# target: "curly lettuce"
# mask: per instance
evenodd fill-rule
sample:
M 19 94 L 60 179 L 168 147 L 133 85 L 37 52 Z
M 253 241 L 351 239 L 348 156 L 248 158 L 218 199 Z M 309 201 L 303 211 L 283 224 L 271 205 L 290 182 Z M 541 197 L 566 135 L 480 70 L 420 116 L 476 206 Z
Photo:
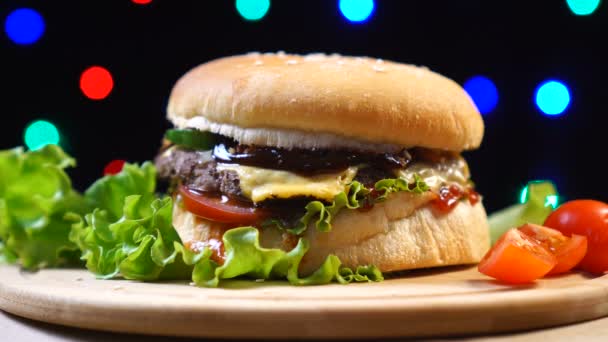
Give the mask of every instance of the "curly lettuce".
M 38 150 L 25 152 L 22 148 L 0 151 L 0 223 L 0 260 L 7 262 L 15 262 L 27 269 L 36 269 L 44 267 L 55 267 L 79 263 L 78 247 L 67 238 L 71 228 L 71 221 L 65 217 L 67 213 L 84 214 L 89 208 L 81 195 L 72 188 L 71 181 L 65 171 L 66 168 L 75 166 L 75 161 L 59 147 L 55 145 L 48 145 Z
M 344 284 L 352 282 L 375 282 L 383 280 L 382 273 L 374 266 L 359 267 L 355 270 L 342 266 L 338 257 L 334 255 L 329 255 L 321 266 L 309 276 L 301 278 L 298 272 L 300 263 L 310 246 L 306 239 L 300 238 L 295 248 L 288 252 L 277 249 L 269 249 L 261 247 L 259 243 L 259 233 L 257 229 L 252 227 L 242 227 L 229 230 L 223 236 L 226 258 L 224 264 L 220 266 L 212 260 L 207 260 L 194 271 L 193 279 L 197 285 L 212 287 L 217 286 L 220 280 L 244 276 L 256 279 L 287 279 L 291 285 L 314 285 L 325 284 L 335 281 Z
M 188 273 L 188 268 L 182 263 L 174 263 L 177 252 L 173 242 L 181 243 L 180 239 L 172 225 L 172 202 L 170 198 L 156 199 L 139 195 L 127 196 L 124 202 L 124 209 L 122 215 L 116 220 L 111 220 L 109 211 L 97 209 L 85 216 L 84 220 L 78 217 L 73 217 L 75 223 L 69 237 L 78 247 L 82 252 L 82 258 L 86 263 L 86 267 L 100 278 L 107 279 L 120 275 L 127 279 L 141 280 L 146 281 L 160 279 L 184 278 Z
M 413 182 L 409 183 L 404 178 L 388 179 L 382 179 L 375 183 L 374 188 L 374 192 L 364 186 L 360 182 L 354 181 L 348 185 L 346 192 L 342 192 L 335 196 L 331 204 L 327 205 L 320 201 L 311 201 L 305 207 L 306 212 L 298 221 L 296 225 L 291 228 L 287 227 L 284 223 L 276 219 L 270 219 L 263 223 L 263 227 L 275 227 L 295 235 L 301 235 L 307 228 L 310 222 L 314 219 L 314 224 L 317 230 L 324 232 L 330 232 L 332 228 L 331 223 L 332 219 L 337 215 L 339 211 L 345 208 L 350 209 L 355 209 L 381 202 L 386 200 L 391 193 L 400 192 L 407 192 L 420 194 L 430 190 L 429 186 L 425 183 L 419 175 L 415 174 Z
M 343 267 L 336 256 L 330 255 L 319 269 L 309 276 L 301 278 L 298 273 L 298 267 L 308 248 L 308 242 L 302 238 L 292 251 L 286 252 L 279 249 L 268 249 L 260 246 L 258 229 L 251 227 L 232 228 L 223 235 L 226 259 L 222 266 L 211 259 L 211 249 L 205 248 L 197 254 L 185 248 L 171 224 L 172 214 L 172 202 L 171 198 L 149 200 L 142 196 L 135 195 L 126 197 L 122 216 L 114 222 L 109 222 L 107 212 L 98 210 L 86 215 L 84 220 L 77 220 L 70 235 L 70 239 L 82 250 L 82 255 L 88 269 L 100 278 L 106 279 L 120 276 L 126 279 L 149 281 L 160 279 L 191 279 L 196 285 L 208 287 L 217 287 L 221 280 L 244 276 L 255 279 L 287 279 L 292 285 L 305 285 L 324 284 L 334 281 L 344 283 L 382 280 L 382 273 L 373 266 L 360 267 L 355 270 Z
M 381 194 L 376 197 L 375 201 L 380 202 L 386 200 L 388 196 L 392 193 L 399 192 L 407 192 L 419 194 L 423 193 L 430 190 L 430 188 L 422 179 L 418 174 L 414 174 L 414 181 L 410 183 L 404 178 L 386 179 L 381 180 L 377 182 L 374 186 L 375 190 Z
M 174 266 L 166 267 L 173 264 L 174 254 L 173 241 L 179 241 L 179 237 L 172 225 L 171 206 L 170 199 L 160 199 L 155 195 L 156 183 L 156 169 L 152 163 L 146 162 L 140 165 L 126 163 L 118 174 L 105 176 L 94 183 L 85 191 L 85 198 L 88 204 L 95 209 L 83 217 L 74 216 L 70 217 L 75 223 L 69 236 L 70 241 L 74 242 L 82 252 L 82 259 L 86 261 L 86 267 L 100 278 L 112 278 L 120 273 L 125 279 L 151 280 L 162 278 L 171 278 L 171 276 L 161 276 L 161 272 L 179 272 Z M 147 262 L 149 257 L 155 257 L 155 263 Z
M 133 164 L 126 163 L 123 167 L 122 171 L 115 175 L 107 175 L 93 183 L 85 192 L 85 199 L 91 208 L 97 208 L 105 210 L 107 215 L 110 220 L 115 220 L 122 216 L 124 203 L 126 198 L 131 195 L 137 195 L 144 196 L 148 202 L 155 198 L 156 184 L 156 170 L 154 165 L 150 162 L 145 162 L 140 166 Z
M 329 205 L 317 200 L 309 202 L 305 207 L 306 212 L 298 221 L 294 228 L 290 228 L 283 224 L 280 220 L 274 219 L 270 219 L 263 223 L 263 227 L 275 227 L 295 235 L 300 235 L 306 230 L 310 222 L 314 219 L 315 226 L 319 231 L 326 232 L 331 231 L 331 220 L 342 208 L 354 209 L 359 208 L 370 191 L 357 181 L 353 181 L 347 188 L 347 192 L 342 192 L 335 196 L 333 202 Z
M 221 280 L 239 277 L 262 279 L 286 279 L 293 285 L 325 284 L 334 281 L 341 283 L 383 280 L 381 272 L 375 266 L 362 266 L 354 270 L 344 267 L 336 256 L 330 254 L 318 270 L 304 278 L 299 275 L 298 268 L 310 244 L 304 239 L 300 239 L 296 247 L 288 252 L 260 247 L 258 229 L 251 227 L 243 227 L 230 230 L 223 237 L 226 259 L 221 266 L 211 259 L 212 251 L 206 248 L 197 253 L 185 248 L 172 224 L 172 198 L 159 198 L 156 194 L 156 170 L 150 162 L 140 165 L 126 164 L 121 172 L 98 180 L 85 191 L 84 196 L 75 191 L 64 169 L 75 165 L 75 161 L 57 146 L 49 145 L 37 151 L 24 152 L 21 148 L 0 152 L 0 262 L 16 262 L 29 269 L 85 263 L 86 267 L 100 278 L 106 279 L 118 277 L 144 281 L 163 279 L 191 279 L 199 286 L 218 286 Z M 370 192 L 360 184 L 352 183 L 348 192 L 337 197 L 331 206 L 309 204 L 308 208 L 320 226 L 330 229 L 331 218 L 342 208 L 357 208 Z
M 1 240 L 0 242 L 0 264 L 5 263 L 15 263 L 17 260 L 17 256 L 9 250 L 6 249 L 3 242 Z
M 534 181 L 529 182 L 522 193 L 521 203 L 513 205 L 493 213 L 488 218 L 490 229 L 490 234 L 492 245 L 508 230 L 526 223 L 543 224 L 546 219 L 549 215 L 558 205 L 559 195 L 554 184 L 547 181 Z

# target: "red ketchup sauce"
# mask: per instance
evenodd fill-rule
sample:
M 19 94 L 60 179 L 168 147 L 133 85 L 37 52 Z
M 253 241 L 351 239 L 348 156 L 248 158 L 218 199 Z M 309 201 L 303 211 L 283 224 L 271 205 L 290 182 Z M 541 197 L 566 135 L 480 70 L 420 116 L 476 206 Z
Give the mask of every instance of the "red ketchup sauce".
M 456 185 L 451 185 L 449 186 L 444 186 L 440 188 L 435 199 L 431 202 L 435 209 L 443 213 L 447 213 L 454 209 L 461 199 L 466 198 L 468 199 L 470 204 L 474 205 L 480 201 L 480 194 L 471 188 L 463 189 Z
M 223 240 L 223 236 L 226 231 L 232 227 L 224 224 L 218 223 L 214 223 L 209 229 L 209 237 L 206 241 L 194 240 L 188 241 L 183 245 L 188 249 L 197 253 L 202 251 L 206 248 L 210 249 L 212 253 L 210 258 L 214 261 L 220 265 L 223 265 L 225 258 L 225 250 Z
M 204 250 L 206 247 L 210 249 L 212 253 L 210 257 L 211 259 L 220 265 L 223 265 L 225 258 L 225 254 L 224 245 L 222 239 L 212 238 L 206 241 L 190 241 L 184 244 L 186 248 L 194 252 L 198 253 Z

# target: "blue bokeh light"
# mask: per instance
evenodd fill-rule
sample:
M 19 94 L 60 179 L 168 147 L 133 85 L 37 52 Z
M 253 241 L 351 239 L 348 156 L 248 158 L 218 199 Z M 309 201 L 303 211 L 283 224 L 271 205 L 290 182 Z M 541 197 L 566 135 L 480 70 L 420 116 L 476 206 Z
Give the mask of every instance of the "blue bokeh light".
M 373 12 L 375 7 L 374 0 L 339 0 L 339 7 L 340 11 L 345 18 L 351 22 L 358 23 L 364 22 L 369 19 Z
M 8 15 L 5 21 L 5 32 L 11 40 L 17 44 L 26 45 L 34 43 L 40 39 L 45 30 L 45 25 L 43 17 L 35 10 L 28 8 L 21 8 L 13 11 Z
M 549 80 L 542 83 L 537 89 L 535 95 L 535 101 L 538 108 L 545 114 L 551 116 L 561 115 L 567 108 L 571 100 L 569 89 L 563 82 L 555 80 Z
M 465 90 L 473 100 L 478 109 L 482 114 L 486 114 L 494 110 L 498 102 L 498 91 L 496 86 L 489 78 L 482 76 L 473 76 L 464 83 L 464 88 Z

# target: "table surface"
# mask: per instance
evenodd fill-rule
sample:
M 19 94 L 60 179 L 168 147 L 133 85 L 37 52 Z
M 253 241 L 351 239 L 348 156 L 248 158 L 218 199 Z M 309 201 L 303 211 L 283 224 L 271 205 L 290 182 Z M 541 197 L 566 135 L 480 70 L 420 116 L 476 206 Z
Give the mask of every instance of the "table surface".
M 4 341 L 20 342 L 41 341 L 55 342 L 80 341 L 145 342 L 154 342 L 167 341 L 166 337 L 157 337 L 100 332 L 60 326 L 38 322 L 22 318 L 0 311 L 0 339 Z M 486 336 L 433 339 L 428 341 L 472 341 L 476 342 L 487 341 L 507 341 L 511 342 L 554 341 L 608 341 L 608 317 L 591 321 L 548 329 L 536 330 L 526 332 Z M 202 340 L 183 338 L 175 338 L 174 340 L 182 342 L 197 341 Z

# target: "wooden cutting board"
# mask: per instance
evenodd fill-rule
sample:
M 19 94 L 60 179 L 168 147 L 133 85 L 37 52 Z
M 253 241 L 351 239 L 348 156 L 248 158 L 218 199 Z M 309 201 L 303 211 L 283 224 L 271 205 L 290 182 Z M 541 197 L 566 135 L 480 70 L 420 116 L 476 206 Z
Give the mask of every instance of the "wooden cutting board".
M 393 337 L 491 333 L 545 327 L 591 319 L 608 315 L 608 276 L 594 277 L 578 273 L 542 280 L 534 285 L 513 287 L 497 284 L 477 272 L 475 268 L 462 267 L 410 272 L 397 278 L 378 283 L 305 287 L 293 287 L 280 282 L 231 281 L 216 289 L 197 288 L 185 282 L 145 283 L 120 280 L 97 280 L 85 270 L 45 270 L 35 273 L 24 272 L 12 266 L 0 266 L 0 309 L 31 319 L 77 327 L 120 332 L 201 337 L 310 338 Z

